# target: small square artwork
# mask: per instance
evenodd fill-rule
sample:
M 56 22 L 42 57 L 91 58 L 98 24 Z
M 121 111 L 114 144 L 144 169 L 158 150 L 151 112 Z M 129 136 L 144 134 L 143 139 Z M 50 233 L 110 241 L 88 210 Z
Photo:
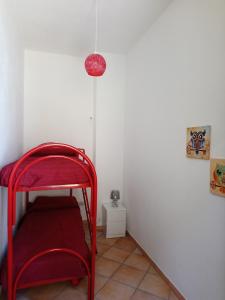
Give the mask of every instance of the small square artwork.
M 225 197 L 225 159 L 211 159 L 210 170 L 210 186 L 211 192 L 217 195 Z
M 210 140 L 211 126 L 203 126 L 199 127 L 195 127 L 187 128 L 186 152 L 187 157 L 192 158 L 209 160 L 210 158 Z

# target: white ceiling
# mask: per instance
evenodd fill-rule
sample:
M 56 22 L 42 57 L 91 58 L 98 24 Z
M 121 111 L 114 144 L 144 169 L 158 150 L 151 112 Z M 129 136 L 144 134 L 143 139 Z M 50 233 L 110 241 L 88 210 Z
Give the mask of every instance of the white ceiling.
M 82 55 L 94 50 L 95 0 L 7 0 L 11 6 L 15 18 L 21 31 L 22 37 L 26 48 L 38 50 L 49 51 L 74 55 Z M 98 51 L 102 51 L 114 53 L 126 53 L 129 49 L 159 16 L 172 0 L 98 0 L 99 12 Z

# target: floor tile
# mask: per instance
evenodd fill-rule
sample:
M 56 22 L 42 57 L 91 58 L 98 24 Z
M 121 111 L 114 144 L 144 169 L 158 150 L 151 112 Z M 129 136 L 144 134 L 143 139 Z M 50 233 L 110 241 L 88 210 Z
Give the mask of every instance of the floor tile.
M 151 294 L 138 290 L 136 290 L 135 294 L 130 298 L 133 300 L 162 300 L 162 298 L 160 298 Z
M 104 285 L 105 285 L 108 280 L 109 279 L 100 275 L 96 274 L 95 283 L 95 294 L 97 294 L 100 290 L 101 289 L 102 289 Z
M 146 256 L 133 253 L 125 260 L 124 264 L 141 270 L 146 271 L 148 270 L 150 266 L 150 262 L 148 258 Z
M 113 276 L 112 279 L 128 285 L 135 288 L 137 287 L 143 278 L 145 274 L 145 272 L 132 267 L 126 266 L 127 265 L 122 265 L 116 272 Z
M 96 296 L 96 300 L 129 300 L 134 292 L 136 290 L 132 288 L 117 282 L 110 280 L 100 291 Z
M 148 272 L 152 274 L 159 275 L 158 273 L 153 266 L 150 266 L 150 267 Z
M 103 276 L 108 277 L 109 277 L 117 270 L 120 265 L 120 264 L 114 261 L 113 261 L 102 257 L 98 259 L 96 263 L 96 273 Z
M 102 255 L 97 253 L 96 256 L 96 262 L 101 256 L 102 258 Z
M 97 238 L 97 242 L 98 244 L 100 243 L 108 246 L 112 246 L 113 245 L 117 242 L 118 238 L 106 238 L 105 235 L 102 235 Z
M 169 296 L 169 300 L 179 300 L 177 296 L 171 291 Z
M 77 286 L 73 286 L 69 283 L 67 284 L 69 285 L 65 288 L 72 289 L 70 288 L 75 289 L 78 291 L 84 294 L 87 294 L 88 292 L 88 278 L 87 277 L 83 278 Z
M 22 293 L 21 292 L 17 292 L 16 299 L 17 300 L 30 300 L 33 298 L 30 298 Z M 5 294 L 4 298 L 3 296 L 1 297 L 0 295 L 0 300 L 7 300 L 7 296 Z
M 99 255 L 103 255 L 104 253 L 110 249 L 110 246 L 104 244 L 98 243 L 97 246 L 97 251 Z
M 125 238 L 121 238 L 113 245 L 116 247 L 120 249 L 122 249 L 129 252 L 133 252 L 136 248 L 136 244 L 135 243 L 132 239 L 128 237 L 123 237 Z
M 137 247 L 134 252 L 135 254 L 144 255 L 143 251 L 138 247 Z
M 28 296 L 22 295 L 20 295 L 20 294 L 16 296 L 16 300 L 31 300 L 31 298 L 26 297 Z M 3 299 L 3 298 L 0 297 L 0 299 Z M 5 300 L 8 298 L 4 298 L 4 299 Z
M 149 293 L 167 300 L 169 296 L 170 290 L 169 286 L 166 284 L 160 276 L 149 273 L 147 273 L 145 277 L 139 286 L 139 289 Z
M 62 291 L 58 296 L 53 299 L 55 300 L 87 300 L 87 295 L 72 287 L 70 288 L 67 287 L 67 288 Z M 43 298 L 42 300 L 44 300 Z
M 63 289 L 65 288 L 66 284 L 65 282 L 59 282 L 61 283 L 57 283 L 49 285 L 45 285 L 24 290 L 23 292 L 18 292 L 18 294 L 17 298 L 20 300 L 24 299 L 35 300 L 50 300 L 60 294 Z
M 108 278 L 106 277 L 104 277 L 100 275 L 96 274 L 95 279 L 95 294 L 103 287 L 108 280 Z M 88 279 L 86 276 L 75 289 L 81 292 L 82 293 L 87 295 L 88 291 Z
M 130 254 L 130 253 L 121 249 L 120 249 L 113 247 L 108 250 L 108 251 L 104 253 L 103 257 L 113 260 L 118 261 L 116 262 L 122 263 Z
M 100 231 L 97 230 L 96 232 L 96 236 L 97 238 L 104 234 L 102 230 Z

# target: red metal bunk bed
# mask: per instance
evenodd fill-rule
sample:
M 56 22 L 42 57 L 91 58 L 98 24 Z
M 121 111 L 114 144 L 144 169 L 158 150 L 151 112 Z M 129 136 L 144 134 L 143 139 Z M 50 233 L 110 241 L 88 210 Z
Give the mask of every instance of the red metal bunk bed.
M 7 291 L 7 300 L 16 300 L 16 290 L 43 284 L 69 280 L 76 284 L 83 276 L 88 276 L 88 300 L 94 300 L 96 242 L 97 183 L 97 178 L 94 166 L 83 150 L 69 145 L 57 143 L 47 143 L 38 146 L 25 153 L 19 160 L 4 167 L 0 174 L 0 185 L 8 188 L 8 242 L 7 255 L 2 264 L 1 271 L 1 281 L 3 286 Z M 90 250 L 86 244 L 79 207 L 76 199 L 72 195 L 72 189 L 81 188 L 84 201 L 91 242 Z M 13 239 L 13 231 L 16 220 L 16 192 L 26 192 L 26 212 Z M 29 201 L 29 192 L 45 190 L 64 190 L 69 188 L 70 196 L 60 197 L 38 197 L 32 205 Z M 90 194 L 86 191 L 90 189 Z

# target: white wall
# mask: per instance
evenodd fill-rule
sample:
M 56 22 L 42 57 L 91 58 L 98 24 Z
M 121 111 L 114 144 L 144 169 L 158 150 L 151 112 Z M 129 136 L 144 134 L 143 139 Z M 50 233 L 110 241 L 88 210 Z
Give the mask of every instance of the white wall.
M 7 1 L 0 0 L 0 135 L 1 139 L 0 154 L 0 168 L 9 162 L 18 158 L 22 152 L 23 132 L 23 50 L 19 40 L 18 34 L 14 25 L 10 12 L 7 7 Z M 7 212 L 7 194 L 6 189 L 0 188 L 0 257 L 6 246 Z M 17 208 L 21 208 L 19 204 Z
M 110 201 L 110 191 L 113 189 L 118 189 L 121 193 L 121 200 L 123 200 L 123 189 L 124 181 L 123 183 L 124 163 L 123 159 L 124 155 L 124 104 L 126 89 L 126 63 L 125 56 L 112 54 L 104 54 L 107 62 L 107 69 L 104 75 L 97 79 L 97 115 L 96 138 L 96 164 L 99 184 L 99 188 L 98 192 L 99 196 L 99 204 L 98 208 L 99 222 L 101 225 L 101 209 L 102 203 Z
M 92 95 L 93 93 L 92 82 L 83 71 L 83 61 L 79 58 L 70 56 L 47 53 L 43 52 L 29 51 L 25 50 L 25 74 L 24 119 L 24 146 L 25 150 L 44 142 L 49 141 L 55 141 L 67 143 L 86 149 L 88 155 L 92 155 L 92 122 L 90 119 L 92 112 Z
M 86 74 L 84 67 L 84 57 L 78 57 L 26 50 L 25 53 L 25 89 L 24 112 L 24 146 L 26 150 L 40 143 L 48 141 L 57 141 L 71 144 L 78 147 L 82 147 L 86 149 L 88 155 L 93 158 L 93 109 L 94 85 L 94 79 Z M 123 182 L 123 149 L 122 145 L 123 135 L 123 108 L 125 89 L 125 56 L 107 54 L 107 68 L 106 72 L 102 78 L 97 78 L 97 112 L 96 166 L 99 182 L 98 215 L 98 224 L 101 224 L 101 212 L 102 202 L 107 200 L 111 189 L 117 188 L 122 190 Z
M 174 0 L 170 6 L 128 54 L 128 92 L 126 104 L 125 131 L 125 192 L 128 209 L 128 228 L 130 232 L 168 277 L 184 295 L 188 300 L 225 300 L 225 198 L 215 196 L 209 193 L 209 161 L 186 159 L 185 154 L 185 137 L 186 127 L 197 125 L 212 125 L 212 157 L 225 157 L 225 43 L 225 2 L 221 0 Z

